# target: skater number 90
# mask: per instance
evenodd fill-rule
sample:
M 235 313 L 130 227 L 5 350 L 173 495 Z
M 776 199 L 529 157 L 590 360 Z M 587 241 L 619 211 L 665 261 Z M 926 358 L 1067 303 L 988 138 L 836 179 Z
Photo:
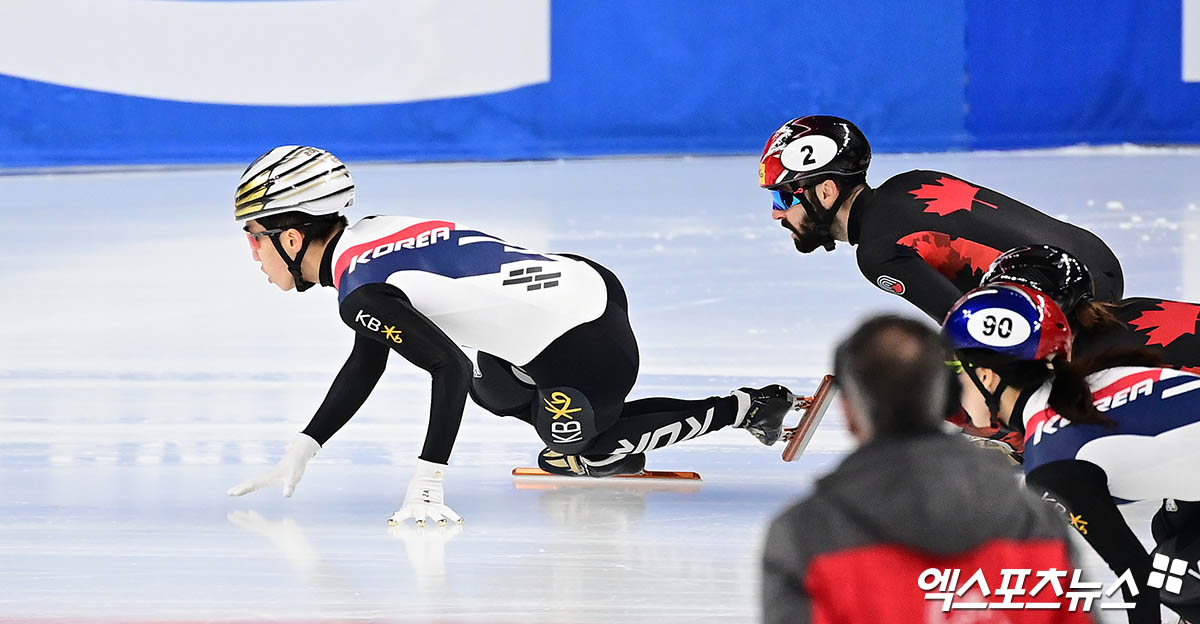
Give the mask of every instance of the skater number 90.
M 1032 329 L 1028 321 L 1015 312 L 1010 310 L 998 308 L 988 308 L 979 311 L 972 315 L 967 324 L 968 333 L 977 341 L 984 344 L 997 347 L 1006 347 L 1013 346 L 1023 343 L 1032 334 Z

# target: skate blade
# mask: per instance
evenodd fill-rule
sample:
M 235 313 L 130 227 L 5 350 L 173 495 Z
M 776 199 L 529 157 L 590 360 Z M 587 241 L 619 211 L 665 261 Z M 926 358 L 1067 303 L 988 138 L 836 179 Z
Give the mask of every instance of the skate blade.
M 615 475 L 610 477 L 596 478 L 584 476 L 570 477 L 552 474 L 535 467 L 517 467 L 512 470 L 512 477 L 560 477 L 573 480 L 580 479 L 597 482 L 613 479 L 660 479 L 701 481 L 701 477 L 698 473 L 686 471 L 659 471 L 647 470 L 634 474 Z
M 836 392 L 833 375 L 825 375 L 812 396 L 806 397 L 797 397 L 795 401 L 795 409 L 802 412 L 799 422 L 795 427 L 785 428 L 782 438 L 788 442 L 782 453 L 783 462 L 793 462 L 802 454 L 813 437 Z

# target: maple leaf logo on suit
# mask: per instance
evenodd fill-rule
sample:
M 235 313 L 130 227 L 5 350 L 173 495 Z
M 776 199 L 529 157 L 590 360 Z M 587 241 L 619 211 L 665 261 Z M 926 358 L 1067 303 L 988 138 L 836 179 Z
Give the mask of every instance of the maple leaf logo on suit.
M 1159 309 L 1144 312 L 1136 319 L 1132 320 L 1129 324 L 1148 335 L 1147 346 L 1156 345 L 1167 346 L 1185 334 L 1195 335 L 1197 322 L 1200 318 L 1200 305 L 1169 301 L 1163 301 L 1157 304 Z
M 977 199 L 976 195 L 980 189 L 968 183 L 949 177 L 943 176 L 937 180 L 935 184 L 924 184 L 909 193 L 917 199 L 928 201 L 924 212 L 945 216 L 958 211 L 971 211 L 975 202 L 999 210 L 996 205 Z

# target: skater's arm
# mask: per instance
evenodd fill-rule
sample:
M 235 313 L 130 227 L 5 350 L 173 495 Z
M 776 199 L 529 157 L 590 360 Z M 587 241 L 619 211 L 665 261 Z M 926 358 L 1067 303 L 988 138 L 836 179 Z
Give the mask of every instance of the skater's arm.
M 1158 592 L 1145 586 L 1150 570 L 1150 557 L 1140 541 L 1125 521 L 1107 486 L 1107 474 L 1094 463 L 1073 459 L 1049 462 L 1033 470 L 1027 477 L 1027 485 L 1045 501 L 1061 503 L 1066 509 L 1066 519 L 1086 540 L 1118 576 L 1128 570 L 1132 571 L 1139 588 L 1135 609 L 1128 614 L 1130 623 L 1159 622 L 1159 609 Z
M 420 458 L 433 463 L 447 464 L 458 432 L 473 368 L 465 353 L 428 318 L 413 307 L 402 291 L 386 282 L 361 286 L 345 298 L 341 306 L 342 319 L 359 334 L 390 348 L 431 375 L 430 417 L 424 445 Z
M 303 432 L 323 446 L 357 411 L 369 396 L 385 369 L 389 351 L 387 346 L 356 332 L 353 349 L 331 386 L 324 400 Z
M 948 311 L 963 294 L 951 281 L 909 248 L 890 243 L 864 243 L 860 248 L 857 256 L 860 269 L 864 276 L 879 288 L 899 295 L 920 309 L 939 324 L 943 322 Z

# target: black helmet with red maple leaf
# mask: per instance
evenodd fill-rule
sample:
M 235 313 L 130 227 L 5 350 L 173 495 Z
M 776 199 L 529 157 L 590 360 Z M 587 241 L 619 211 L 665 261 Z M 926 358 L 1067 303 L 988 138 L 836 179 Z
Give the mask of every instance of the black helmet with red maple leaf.
M 766 144 L 760 159 L 759 180 L 760 187 L 773 191 L 773 209 L 784 211 L 795 205 L 802 206 L 813 226 L 813 235 L 797 241 L 797 249 L 805 253 L 812 251 L 819 244 L 831 251 L 836 243 L 829 229 L 835 218 L 837 206 L 827 210 L 805 192 L 826 180 L 833 180 L 843 198 L 847 196 L 847 190 L 864 182 L 872 151 L 866 138 L 852 122 L 836 116 L 812 115 L 790 120 L 774 132 Z
M 1015 248 L 1005 252 L 996 258 L 981 279 L 981 284 L 986 285 L 1002 282 L 1014 283 L 1027 286 L 1047 294 L 1066 315 L 1070 316 L 1080 302 L 1094 299 L 1096 291 L 1093 279 L 1083 263 L 1066 251 L 1050 245 L 1032 245 Z

